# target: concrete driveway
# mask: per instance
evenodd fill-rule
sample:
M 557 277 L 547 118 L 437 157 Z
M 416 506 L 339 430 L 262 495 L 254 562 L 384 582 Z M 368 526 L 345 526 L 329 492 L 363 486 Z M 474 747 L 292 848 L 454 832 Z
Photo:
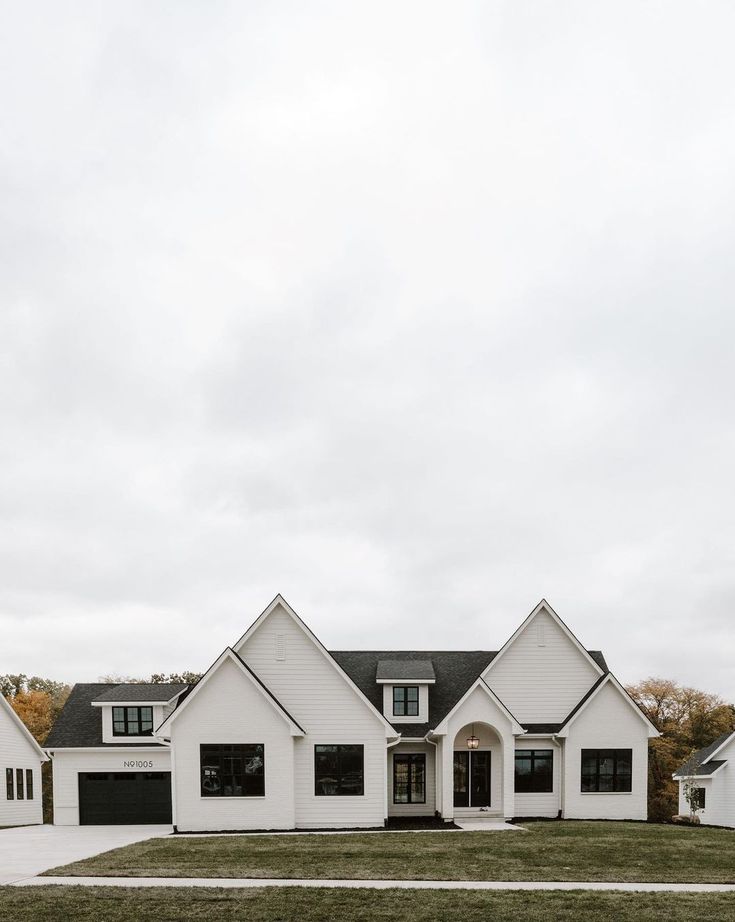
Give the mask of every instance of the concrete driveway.
M 63 826 L 43 825 L 0 829 L 0 885 L 7 884 L 36 875 L 51 868 L 96 855 L 106 851 L 155 837 L 171 834 L 172 826 L 145 825 L 127 826 Z

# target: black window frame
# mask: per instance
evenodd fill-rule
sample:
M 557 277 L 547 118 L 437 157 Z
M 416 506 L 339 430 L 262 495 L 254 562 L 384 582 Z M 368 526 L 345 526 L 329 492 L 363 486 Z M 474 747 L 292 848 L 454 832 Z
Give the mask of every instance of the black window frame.
M 418 685 L 395 685 L 393 688 L 393 716 L 404 716 L 414 717 L 419 716 L 419 708 L 420 694 Z M 416 692 L 415 699 L 409 697 L 408 692 Z M 415 706 L 415 710 L 411 709 Z
M 204 798 L 234 797 L 241 798 L 265 797 L 265 743 L 201 743 L 200 748 L 200 796 Z M 248 771 L 246 760 L 253 762 L 258 759 L 262 762 L 259 766 L 255 765 L 254 770 Z M 236 759 L 241 761 L 240 769 L 236 771 L 234 763 Z M 225 759 L 229 759 L 232 763 L 226 771 Z M 218 776 L 204 774 L 217 769 Z M 215 780 L 220 780 L 218 789 L 212 786 Z M 230 785 L 226 784 L 226 779 L 231 779 Z M 205 782 L 209 782 L 210 786 L 205 788 Z
M 113 736 L 120 737 L 147 737 L 153 735 L 153 707 L 149 705 L 112 706 L 112 730 Z M 143 716 L 143 711 L 150 711 L 150 717 L 145 720 L 145 724 L 150 724 L 150 729 L 145 731 L 142 729 L 144 721 Z M 129 727 L 137 724 L 138 732 L 130 732 Z M 137 717 L 131 718 L 130 711 L 137 711 Z M 116 729 L 117 724 L 122 724 L 124 729 L 120 730 Z M 116 717 L 116 712 L 122 712 L 122 717 Z
M 396 753 L 393 757 L 393 801 L 394 805 L 422 804 L 426 803 L 426 753 Z M 407 794 L 407 800 L 400 800 L 396 799 L 397 784 L 396 779 L 396 767 L 403 763 L 408 763 Z M 413 796 L 414 774 L 414 767 L 420 765 L 422 769 L 421 777 L 422 783 L 422 796 L 419 798 Z
M 6 768 L 6 799 L 11 801 L 15 799 L 15 786 L 14 779 L 15 777 L 13 768 Z
M 598 749 L 581 749 L 580 776 L 580 787 L 581 793 L 599 793 L 603 794 L 616 793 L 632 793 L 633 752 L 631 748 L 602 748 Z M 600 772 L 600 762 L 604 760 L 613 758 L 613 770 L 611 774 Z M 600 789 L 600 777 L 608 777 L 612 779 L 612 787 Z M 585 760 L 595 760 L 596 767 L 594 772 L 585 771 Z M 625 772 L 618 771 L 618 764 L 625 760 L 629 766 L 629 771 Z M 589 784 L 592 778 L 595 786 L 585 786 L 585 778 Z
M 696 792 L 696 799 L 693 800 L 693 805 L 695 810 L 704 810 L 706 805 L 706 788 L 702 787 L 696 787 L 698 788 L 693 788 L 693 792 Z
M 532 793 L 553 793 L 554 753 L 553 748 L 537 749 L 515 749 L 514 792 L 523 794 Z M 530 773 L 518 776 L 518 763 L 521 759 L 530 761 L 531 768 Z M 550 770 L 546 772 L 537 771 L 536 763 L 550 763 Z M 524 780 L 519 788 L 519 778 Z
M 25 776 L 26 784 L 25 788 L 26 800 L 34 800 L 34 790 L 33 769 L 26 769 Z
M 19 768 L 16 771 L 16 800 L 20 801 L 25 799 L 24 794 L 24 784 L 23 769 Z
M 314 796 L 364 796 L 365 790 L 365 769 L 364 744 L 314 744 Z M 343 756 L 354 756 L 357 751 L 360 755 L 359 791 L 354 789 L 356 779 L 345 780 L 352 773 L 344 770 L 342 766 Z M 325 754 L 335 756 L 336 767 L 326 777 L 321 771 L 319 765 L 320 756 L 324 758 Z M 334 790 L 328 790 L 324 787 L 326 782 L 334 786 Z

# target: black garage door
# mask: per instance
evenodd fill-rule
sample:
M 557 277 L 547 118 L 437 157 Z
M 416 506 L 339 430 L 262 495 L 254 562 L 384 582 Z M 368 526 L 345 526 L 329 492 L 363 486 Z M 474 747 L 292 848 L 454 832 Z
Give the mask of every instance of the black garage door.
M 117 824 L 166 824 L 172 822 L 171 793 L 171 772 L 116 772 L 112 773 L 79 773 L 80 825 Z

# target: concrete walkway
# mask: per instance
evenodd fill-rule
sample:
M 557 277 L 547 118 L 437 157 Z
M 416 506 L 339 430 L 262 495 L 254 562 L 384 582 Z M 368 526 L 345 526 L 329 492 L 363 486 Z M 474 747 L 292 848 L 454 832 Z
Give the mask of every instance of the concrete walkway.
M 172 832 L 172 826 L 141 825 L 133 826 L 68 826 L 36 825 L 0 830 L 0 885 L 12 883 L 20 879 L 32 877 L 46 870 L 75 861 L 92 857 L 100 853 Z
M 491 890 L 562 891 L 577 890 L 647 892 L 735 892 L 735 884 L 630 883 L 608 882 L 552 882 L 395 880 L 313 879 L 174 878 L 90 877 L 34 877 L 14 881 L 15 886 L 25 887 L 55 885 L 70 886 L 152 888 L 185 887 L 243 889 L 267 887 L 335 888 L 362 889 L 396 889 Z

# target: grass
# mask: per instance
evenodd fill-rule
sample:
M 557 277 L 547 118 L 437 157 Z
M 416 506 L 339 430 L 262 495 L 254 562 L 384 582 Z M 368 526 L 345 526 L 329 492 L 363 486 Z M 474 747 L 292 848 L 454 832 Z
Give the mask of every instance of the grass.
M 433 832 L 341 835 L 229 837 L 169 837 L 145 841 L 45 872 L 52 875 L 117 876 L 379 879 L 597 881 L 735 883 L 735 830 L 612 822 L 559 822 L 526 823 L 527 832 Z
M 522 919 L 526 922 L 646 922 L 665 918 L 667 922 L 689 922 L 697 918 L 735 919 L 735 896 L 724 894 L 646 894 L 611 892 L 506 892 L 492 893 L 444 891 L 392 890 L 377 891 L 332 889 L 264 888 L 244 891 L 174 888 L 137 890 L 112 888 L 50 887 L 36 888 L 0 888 L 0 918 L 20 922 L 58 922 L 61 918 L 80 922 L 206 922 L 223 922 L 246 919 L 250 922 L 278 922 L 297 919 L 301 922 L 322 922 L 326 919 L 354 922 L 361 920 L 400 922 L 445 922 L 461 914 L 462 922 L 485 922 L 489 919 Z

